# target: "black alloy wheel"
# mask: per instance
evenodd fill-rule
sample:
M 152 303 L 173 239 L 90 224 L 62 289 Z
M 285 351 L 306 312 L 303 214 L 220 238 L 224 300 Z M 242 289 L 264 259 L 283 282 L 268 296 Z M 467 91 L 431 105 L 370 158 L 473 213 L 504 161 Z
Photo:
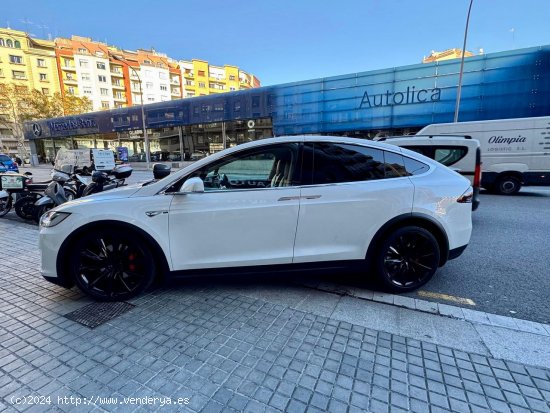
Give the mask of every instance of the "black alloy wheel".
M 71 253 L 71 272 L 77 286 L 86 294 L 97 300 L 104 301 L 123 301 L 131 298 L 141 293 L 152 283 L 154 276 L 154 262 L 147 246 L 132 234 L 122 234 L 117 231 L 98 230 L 87 234 L 77 242 Z
M 439 265 L 440 257 L 440 250 L 438 242 L 431 232 L 423 228 L 415 226 L 407 226 L 397 230 L 384 240 L 379 251 L 376 268 L 383 283 L 390 291 L 398 293 L 415 290 L 429 281 L 435 273 Z

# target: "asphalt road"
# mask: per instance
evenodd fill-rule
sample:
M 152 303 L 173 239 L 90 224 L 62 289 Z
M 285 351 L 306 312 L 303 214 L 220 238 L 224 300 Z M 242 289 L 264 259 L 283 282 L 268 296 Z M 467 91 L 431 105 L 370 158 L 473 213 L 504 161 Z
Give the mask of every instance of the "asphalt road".
M 460 306 L 486 312 L 546 323 L 550 323 L 550 186 L 541 188 L 523 188 L 516 196 L 502 196 L 492 195 L 482 192 L 480 207 L 473 214 L 473 232 L 470 244 L 466 250 L 459 258 L 449 262 L 437 272 L 433 279 L 418 292 L 406 294 L 416 298 Z M 476 305 L 468 305 L 437 298 L 422 296 L 422 292 L 441 294 L 472 300 Z M 128 182 L 132 183 L 150 179 L 153 173 L 149 171 L 134 171 Z M 326 278 L 332 281 L 349 284 L 350 279 L 340 274 L 317 275 L 312 276 Z M 32 168 L 36 181 L 48 178 L 50 170 L 43 168 Z M 283 284 L 293 283 L 293 276 L 286 280 L 279 276 L 277 281 Z M 5 219 L 19 220 L 14 213 L 10 213 Z M 244 283 L 255 283 L 249 279 Z M 224 280 L 232 283 L 238 280 Z
M 550 323 L 550 187 L 542 188 L 524 188 L 516 196 L 501 196 L 482 193 L 480 207 L 473 214 L 473 232 L 470 244 L 461 257 L 447 263 L 422 290 L 471 299 L 475 302 L 475 306 L 461 305 L 476 310 L 546 323 Z M 456 305 L 456 303 L 431 298 L 421 297 L 425 299 Z M 420 294 L 416 293 L 407 294 L 418 298 Z

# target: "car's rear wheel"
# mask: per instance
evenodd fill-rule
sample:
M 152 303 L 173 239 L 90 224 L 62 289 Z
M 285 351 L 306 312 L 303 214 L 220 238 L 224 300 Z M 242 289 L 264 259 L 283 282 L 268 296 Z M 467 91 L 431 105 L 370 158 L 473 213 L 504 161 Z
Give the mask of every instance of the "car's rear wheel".
M 97 300 L 106 301 L 124 301 L 140 294 L 151 284 L 154 278 L 155 268 L 153 257 L 147 245 L 139 238 L 130 233 L 124 234 L 117 231 L 98 230 L 89 233 L 78 240 L 71 252 L 69 269 L 76 284 L 83 292 Z
M 494 188 L 496 193 L 503 195 L 512 195 L 517 193 L 521 188 L 521 181 L 517 178 L 513 176 L 503 176 L 498 179 Z
M 375 267 L 381 281 L 388 290 L 398 293 L 415 290 L 429 281 L 435 273 L 439 265 L 440 257 L 440 249 L 437 240 L 432 233 L 424 228 L 415 226 L 406 226 L 396 230 L 385 238 L 381 245 L 376 258 Z

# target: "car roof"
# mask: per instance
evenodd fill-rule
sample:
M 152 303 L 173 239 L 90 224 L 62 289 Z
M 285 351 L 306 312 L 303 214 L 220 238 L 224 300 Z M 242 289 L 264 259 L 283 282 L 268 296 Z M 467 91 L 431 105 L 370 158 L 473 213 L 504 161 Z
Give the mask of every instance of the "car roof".
M 397 142 L 415 143 L 413 142 L 422 143 L 429 142 L 434 143 L 438 142 L 457 143 L 462 145 L 471 146 L 480 146 L 479 140 L 460 135 L 412 135 L 410 136 L 400 136 L 390 137 L 384 138 L 384 142 L 387 142 L 393 144 Z

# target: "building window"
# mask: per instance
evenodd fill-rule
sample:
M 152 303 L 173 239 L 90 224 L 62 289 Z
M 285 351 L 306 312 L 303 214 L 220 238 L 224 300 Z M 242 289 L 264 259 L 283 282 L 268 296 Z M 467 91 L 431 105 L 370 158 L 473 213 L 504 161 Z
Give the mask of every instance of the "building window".
M 198 76 L 205 76 L 205 71 L 201 70 L 198 71 Z
M 154 96 L 148 95 L 147 97 L 147 101 L 150 102 L 154 102 L 155 100 Z
M 47 74 L 43 73 L 40 73 L 39 76 L 40 81 L 47 81 Z
M 16 79 L 21 80 L 25 79 L 25 72 L 21 71 L 12 71 L 13 78 Z
M 83 81 L 89 81 L 91 80 L 90 75 L 89 73 L 82 73 L 81 77 Z M 66 76 L 69 77 L 69 75 Z
M 4 39 L 0 38 L 0 46 L 4 47 L 5 45 Z
M 67 92 L 69 95 L 73 95 L 75 94 L 74 87 L 71 86 L 67 88 Z
M 121 103 L 115 103 L 115 108 L 119 109 L 124 107 L 125 106 Z
M 90 87 L 84 87 L 83 89 L 83 93 L 86 95 L 91 95 L 92 93 L 92 88 Z
M 146 85 L 146 89 L 153 89 L 153 83 L 149 82 L 147 82 Z
M 230 75 L 229 78 L 230 81 L 235 81 L 235 76 L 234 75 Z
M 100 88 L 100 94 L 103 96 L 108 96 L 109 94 L 109 90 L 106 88 Z
M 230 91 L 234 91 L 237 89 L 234 87 L 230 87 Z
M 203 82 L 199 82 L 199 87 L 201 88 L 205 88 L 205 83 Z
M 144 64 L 149 64 L 149 66 L 152 62 L 149 60 L 145 59 L 144 62 Z
M 49 93 L 49 89 L 47 88 L 42 88 L 42 92 L 44 95 L 48 95 Z
M 107 101 L 101 101 L 101 107 L 105 109 L 108 109 L 109 107 L 109 102 Z
M 136 89 L 139 90 L 140 88 L 140 83 L 138 82 L 132 81 L 132 89 Z
M 133 94 L 132 97 L 133 102 L 136 103 L 141 103 L 141 96 L 138 94 Z
M 98 75 L 98 78 L 99 82 L 106 82 L 106 76 L 102 75 Z
M 159 78 L 164 80 L 168 78 L 167 75 L 167 73 L 165 72 L 159 72 Z
M 71 59 L 65 58 L 64 59 L 64 66 L 66 67 L 70 67 L 72 66 L 71 62 L 72 63 Z
M 114 93 L 114 98 L 118 99 L 122 99 L 124 98 L 122 94 L 123 93 L 118 91 Z
M 65 80 L 71 81 L 72 79 L 73 81 L 73 75 L 71 73 L 67 73 L 66 76 Z
M 118 79 L 114 79 L 112 82 L 113 85 L 116 86 L 121 86 L 120 80 Z
M 195 85 L 194 84 L 194 81 L 188 80 L 186 80 L 186 85 L 191 86 Z
M 44 68 L 46 67 L 46 63 L 44 59 L 37 59 L 37 66 L 40 67 Z
M 12 48 L 13 48 L 13 41 L 10 39 L 9 38 L 6 42 L 6 46 Z
M 83 48 L 79 48 L 78 51 L 78 53 L 86 54 L 87 53 L 87 49 Z
M 21 56 L 17 56 L 11 55 L 9 56 L 10 62 L 10 63 L 19 64 L 23 64 L 23 61 Z
M 19 49 L 20 47 L 21 49 L 21 44 L 17 39 L 14 43 L 14 47 Z
M 106 67 L 105 63 L 102 62 L 98 62 L 96 63 L 97 69 L 104 70 L 106 69 Z
M 87 60 L 80 60 L 79 63 L 80 67 L 83 68 L 88 68 L 89 66 L 89 64 Z
M 158 65 L 156 66 L 161 68 L 165 66 L 160 62 L 158 62 L 157 64 Z
M 167 85 L 160 85 L 160 90 L 162 91 L 166 91 L 168 90 Z

